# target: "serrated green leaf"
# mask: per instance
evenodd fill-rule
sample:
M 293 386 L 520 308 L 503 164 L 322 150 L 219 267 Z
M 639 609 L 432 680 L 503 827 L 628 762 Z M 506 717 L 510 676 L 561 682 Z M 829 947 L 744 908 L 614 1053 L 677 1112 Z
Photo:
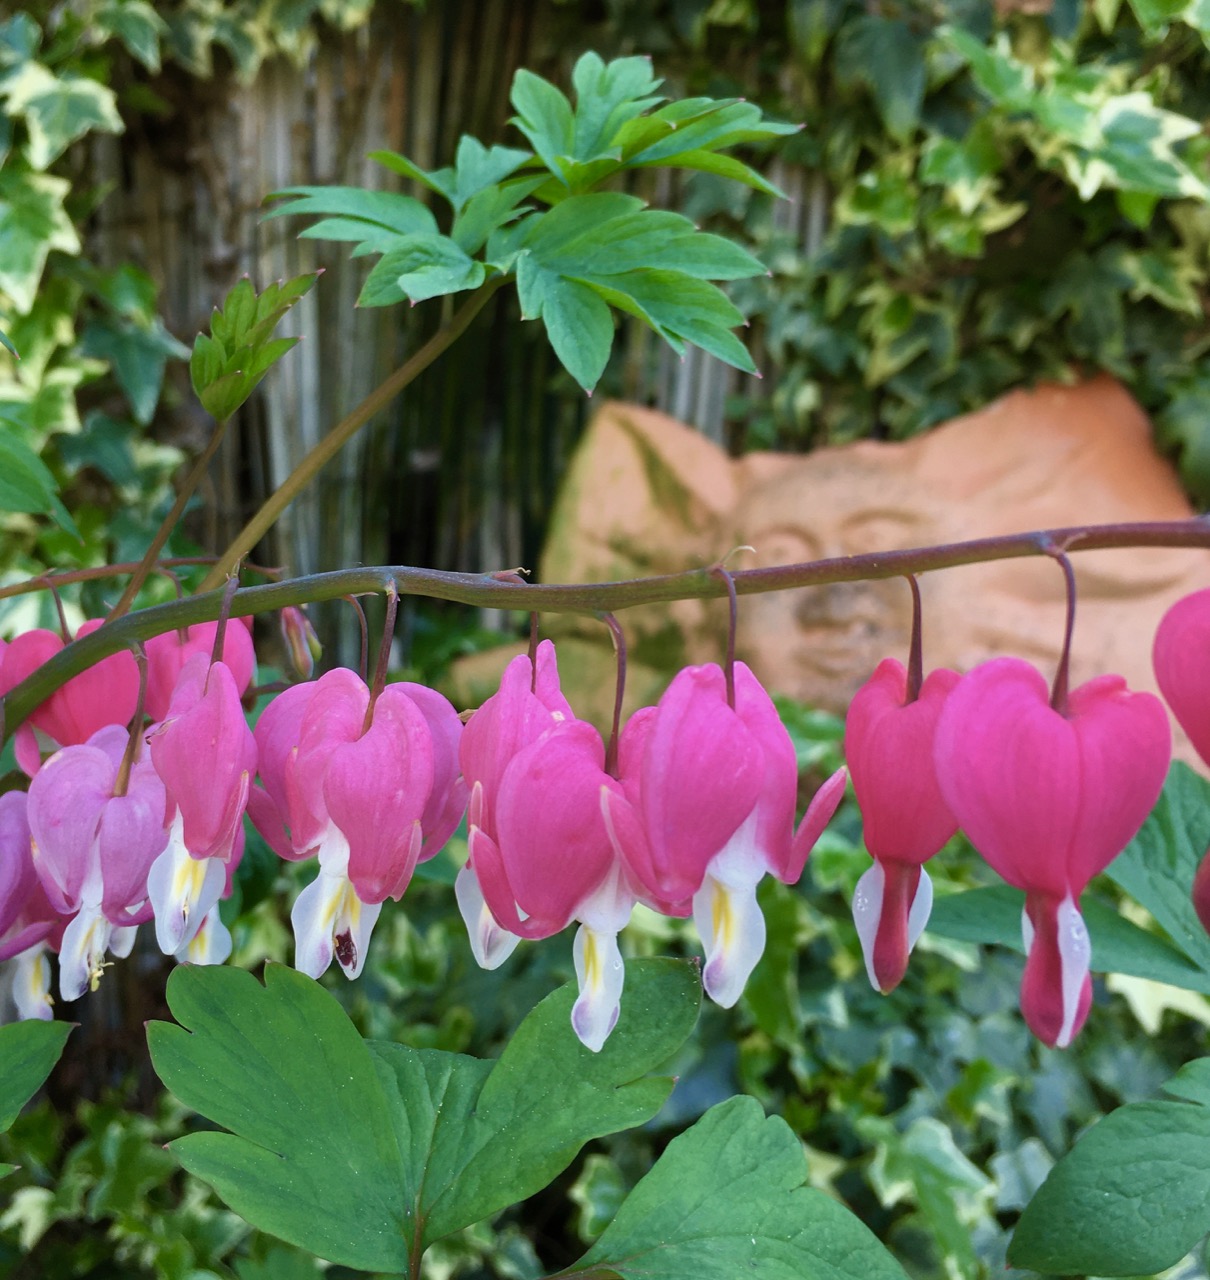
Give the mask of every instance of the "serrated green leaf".
M 483 264 L 472 258 L 449 237 L 426 233 L 399 237 L 383 255 L 366 280 L 358 300 L 360 306 L 381 306 L 396 303 L 407 297 L 414 302 L 478 287 L 487 276 Z
M 9 114 L 24 117 L 29 137 L 28 152 L 31 165 L 38 170 L 45 170 L 72 142 L 94 130 L 121 134 L 124 128 L 113 91 L 96 80 L 73 73 L 57 75 L 41 64 L 30 61 L 4 80 L 0 93 L 4 96 Z
M 32 1019 L 0 1026 L 0 1132 L 7 1131 L 26 1104 L 43 1084 L 61 1055 L 73 1025 L 65 1022 Z
M 283 189 L 268 198 L 283 200 L 263 216 L 267 219 L 285 216 L 337 216 L 365 221 L 367 239 L 382 229 L 402 235 L 430 232 L 435 233 L 437 229 L 436 221 L 431 212 L 419 201 L 404 195 L 345 186 L 301 186 Z
M 511 121 L 526 137 L 549 170 L 562 180 L 563 174 L 558 158 L 571 155 L 574 141 L 574 118 L 570 102 L 554 85 L 522 67 L 515 73 L 510 94 L 510 101 L 519 114 Z
M 706 149 L 697 149 L 678 153 L 668 160 L 646 161 L 636 161 L 634 167 L 670 167 L 708 173 L 739 182 L 776 198 L 786 198 L 785 192 L 747 165 L 730 156 L 722 155 Z
M 258 1227 L 332 1261 L 366 1270 L 403 1271 L 409 1266 L 405 1214 L 408 1186 L 388 1097 L 367 1047 L 337 1003 L 311 980 L 281 965 L 268 965 L 263 986 L 248 972 L 217 966 L 176 968 L 168 982 L 168 1004 L 181 1026 L 152 1022 L 147 1031 L 154 1068 L 168 1089 L 186 1105 L 232 1133 L 205 1132 L 187 1135 L 168 1145 L 186 1169 L 212 1184 L 230 1206 Z
M 521 216 L 523 211 L 519 206 L 547 180 L 544 176 L 510 182 L 503 186 L 492 186 L 472 197 L 454 220 L 449 236 L 467 254 L 477 254 L 492 234 L 509 222 Z
M 652 77 L 651 59 L 640 57 L 619 58 L 606 64 L 595 52 L 585 52 L 576 63 L 572 77 L 577 99 L 574 115 L 574 133 L 570 155 L 581 164 L 617 149 L 616 134 L 627 124 L 664 99 L 654 94 L 662 81 Z
M 1138 1276 L 1160 1272 L 1177 1263 L 1210 1228 L 1210 1108 L 1188 1102 L 1153 1101 L 1127 1104 L 1098 1121 L 1055 1166 L 1025 1209 L 1007 1252 L 1013 1266 L 1059 1275 Z
M 589 1139 L 649 1120 L 667 1096 L 672 1081 L 646 1076 L 679 1048 L 695 1022 L 701 989 L 692 965 L 659 959 L 630 965 L 619 1023 L 602 1051 L 594 1055 L 578 1043 L 570 1029 L 571 986 L 553 993 L 526 1018 L 497 1064 L 456 1054 L 362 1041 L 336 1001 L 313 981 L 279 965 L 267 966 L 265 987 L 244 971 L 218 967 L 181 967 L 169 978 L 168 1004 L 181 1026 L 153 1023 L 147 1028 L 153 1063 L 163 1082 L 184 1104 L 230 1132 L 196 1132 L 169 1144 L 185 1168 L 204 1179 L 250 1223 L 337 1264 L 393 1272 L 408 1270 L 416 1223 L 424 1222 L 421 1246 L 497 1211 L 545 1186 Z
M 742 322 L 742 315 L 716 286 L 680 272 L 647 270 L 612 276 L 598 276 L 586 282 L 608 302 L 645 321 L 676 349 L 681 341 L 690 342 L 727 363 L 748 373 L 756 373 L 751 355 L 729 328 Z
M 806 1185 L 807 1166 L 801 1143 L 780 1117 L 766 1117 L 756 1100 L 737 1096 L 711 1109 L 692 1128 L 672 1141 L 651 1170 L 634 1188 L 609 1226 L 579 1264 L 563 1273 L 569 1277 L 591 1270 L 593 1274 L 614 1273 L 623 1280 L 732 1280 L 743 1274 L 766 1280 L 905 1280 L 902 1269 L 868 1229 L 841 1203 Z
M 697 1017 L 701 989 L 691 966 L 676 961 L 658 960 L 629 963 L 620 1020 L 600 1054 L 585 1049 L 569 1030 L 575 991 L 568 985 L 545 999 L 523 1022 L 495 1065 L 456 1055 L 376 1043 L 370 1046 L 398 1082 L 398 1092 L 411 1120 L 413 1166 L 422 1189 L 418 1212 L 425 1222 L 425 1245 L 488 1216 L 546 1186 L 573 1158 L 588 1139 L 643 1124 L 659 1110 L 671 1089 L 671 1080 L 645 1074 L 669 1058 L 690 1034 Z
M 612 348 L 614 329 L 608 305 L 591 289 L 579 282 L 567 279 L 543 267 L 529 254 L 518 260 L 517 273 L 518 290 L 524 319 L 542 319 L 552 346 L 563 365 L 586 391 L 591 392 L 603 372 Z

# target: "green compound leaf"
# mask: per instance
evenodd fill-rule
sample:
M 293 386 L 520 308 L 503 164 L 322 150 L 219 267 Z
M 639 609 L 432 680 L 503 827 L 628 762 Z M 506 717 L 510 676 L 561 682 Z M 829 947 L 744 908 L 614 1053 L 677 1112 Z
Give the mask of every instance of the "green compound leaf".
M 576 1267 L 560 1274 L 569 1278 L 588 1272 L 595 1278 L 613 1273 L 625 1280 L 733 1280 L 740 1275 L 768 1280 L 904 1280 L 904 1272 L 873 1235 L 848 1209 L 827 1195 L 805 1185 L 808 1171 L 802 1145 L 780 1117 L 766 1118 L 756 1100 L 740 1096 L 713 1107 L 690 1130 L 673 1140 L 649 1173 L 635 1187 L 608 1228 Z
M 6 1131 L 13 1123 L 24 1106 L 43 1084 L 61 1055 L 74 1024 L 58 1021 L 25 1020 L 0 1027 L 0 1132 Z M 0 1163 L 0 1178 L 12 1171 L 16 1166 Z
M 258 295 L 245 277 L 228 294 L 221 310 L 216 309 L 211 319 L 211 335 L 199 334 L 194 345 L 190 366 L 193 387 L 207 412 L 219 422 L 227 420 L 246 400 L 275 362 L 300 340 L 295 338 L 272 339 L 273 331 L 282 318 L 313 285 L 320 273 L 315 272 L 271 285 Z
M 680 354 L 689 342 L 748 372 L 756 371 L 746 350 L 731 331 L 744 317 L 709 279 L 736 279 L 763 273 L 764 267 L 755 257 L 723 238 L 699 232 L 687 218 L 669 212 L 645 209 L 637 198 L 615 193 L 596 193 L 570 197 L 547 212 L 531 215 L 507 238 L 506 253 L 514 262 L 523 317 L 543 319 L 556 354 L 585 390 L 591 391 L 604 368 L 612 345 L 614 327 L 606 304 L 633 315 L 651 327 Z
M 333 1262 L 368 1270 L 404 1272 L 415 1250 L 538 1191 L 563 1169 L 588 1139 L 646 1122 L 659 1110 L 671 1087 L 670 1079 L 646 1077 L 684 1042 L 695 1023 L 701 991 L 692 965 L 654 959 L 629 965 L 620 1021 L 601 1054 L 593 1055 L 576 1041 L 570 1027 L 571 987 L 554 992 L 525 1019 L 497 1064 L 460 1055 L 361 1040 L 341 1008 L 317 983 L 280 965 L 267 966 L 264 988 L 250 974 L 223 968 L 179 968 L 169 980 L 168 1002 L 181 1027 L 155 1022 L 148 1027 L 153 1064 L 167 1087 L 185 1104 L 231 1133 L 195 1132 L 170 1144 L 185 1168 L 210 1183 L 236 1212 L 261 1229 Z
M 1166 1090 L 1192 1101 L 1150 1101 L 1125 1105 L 1096 1123 L 1054 1167 L 1026 1208 L 1015 1231 L 1008 1257 L 1013 1266 L 1059 1275 L 1140 1276 L 1160 1272 L 1177 1263 L 1210 1228 L 1210 1108 L 1204 1105 L 1210 1094 L 1210 1060 L 1201 1059 L 1186 1066 Z

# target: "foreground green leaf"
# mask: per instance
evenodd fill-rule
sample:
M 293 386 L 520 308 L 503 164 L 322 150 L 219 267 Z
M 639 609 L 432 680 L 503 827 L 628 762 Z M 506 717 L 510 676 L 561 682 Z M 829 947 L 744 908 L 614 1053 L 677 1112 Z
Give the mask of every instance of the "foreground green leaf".
M 654 959 L 629 966 L 621 1019 L 603 1050 L 595 1056 L 578 1043 L 570 1029 L 571 987 L 554 992 L 526 1018 L 497 1064 L 444 1052 L 362 1041 L 338 1004 L 313 981 L 282 966 L 268 966 L 264 988 L 250 974 L 223 968 L 179 968 L 169 980 L 168 1002 L 181 1027 L 155 1022 L 148 1027 L 153 1063 L 164 1083 L 181 1101 L 231 1133 L 193 1133 L 170 1144 L 185 1168 L 211 1184 L 231 1207 L 255 1226 L 331 1261 L 367 1270 L 404 1271 L 417 1250 L 540 1190 L 571 1161 L 587 1140 L 649 1121 L 662 1105 L 673 1082 L 645 1076 L 684 1043 L 696 1019 L 701 990 L 691 965 Z
M 713 1107 L 690 1130 L 673 1140 L 649 1173 L 636 1185 L 613 1221 L 578 1265 L 561 1276 L 618 1276 L 625 1280 L 732 1280 L 745 1274 L 765 1280 L 904 1280 L 904 1272 L 868 1229 L 841 1203 L 805 1185 L 808 1171 L 802 1145 L 783 1119 L 765 1116 L 756 1100 L 740 1096 Z
M 6 1131 L 13 1123 L 25 1105 L 43 1084 L 61 1055 L 74 1024 L 58 1021 L 27 1020 L 0 1026 L 0 1132 Z M 0 1176 L 4 1176 L 16 1167 L 10 1164 L 0 1163 Z
M 1210 1106 L 1210 1059 L 1203 1058 L 1185 1067 L 1166 1090 L 1186 1101 L 1150 1101 L 1125 1105 L 1101 1120 L 1056 1164 L 1023 1213 L 1009 1249 L 1009 1261 L 1015 1266 L 1055 1275 L 1139 1276 L 1157 1273 L 1175 1264 L 1210 1230 Z

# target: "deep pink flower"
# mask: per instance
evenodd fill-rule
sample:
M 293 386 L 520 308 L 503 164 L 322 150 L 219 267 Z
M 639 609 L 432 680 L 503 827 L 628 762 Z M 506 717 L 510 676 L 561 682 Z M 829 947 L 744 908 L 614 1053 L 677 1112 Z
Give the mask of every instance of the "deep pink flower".
M 937 724 L 947 699 L 960 677 L 945 669 L 932 672 L 923 682 L 917 699 L 907 702 L 907 672 L 900 662 L 886 658 L 856 694 L 846 716 L 844 750 L 863 822 L 865 844 L 875 863 L 860 879 L 852 906 L 870 983 L 885 994 L 901 982 L 910 954 L 927 921 L 932 905 L 932 885 L 922 865 L 954 835 L 958 825 L 941 792 L 934 760 L 934 742 Z
M 1105 868 L 1134 835 L 1161 793 L 1170 754 L 1170 731 L 1162 704 L 1150 694 L 1129 692 L 1122 677 L 1107 674 L 1071 692 L 1065 715 L 1051 708 L 1045 680 L 1035 668 L 1020 659 L 1002 658 L 983 664 L 962 679 L 947 700 L 936 731 L 936 763 L 943 797 L 978 851 L 1001 877 L 1027 894 L 1022 928 L 1028 957 L 1022 984 L 1022 1009 L 1030 1028 L 1047 1044 L 1065 1048 L 1083 1024 L 1091 999 L 1089 938 L 1079 911 L 1079 897 L 1091 879 Z
M 251 810 L 255 824 L 286 857 L 319 856 L 320 875 L 300 893 L 292 912 L 297 968 L 317 978 L 335 958 L 351 978 L 361 973 L 371 932 L 386 898 L 399 898 L 409 883 L 429 833 L 434 854 L 459 822 L 455 734 L 447 720 L 458 716 L 440 695 L 414 697 L 414 686 L 388 685 L 377 698 L 369 728 L 365 727 L 371 691 L 354 672 L 337 668 L 310 686 L 296 686 L 279 696 L 263 713 L 257 727 L 265 790 L 254 795 Z
M 682 914 L 690 904 L 707 955 L 702 979 L 709 995 L 726 1008 L 734 1004 L 763 952 L 767 932 L 755 893 L 765 873 L 792 884 L 801 876 L 807 856 L 844 795 L 845 775 L 841 769 L 817 793 L 796 833 L 797 759 L 791 740 L 766 691 L 744 663 L 735 663 L 735 709 L 728 706 L 724 671 L 713 665 L 686 669 L 677 675 L 655 708 L 635 713 L 620 742 L 619 771 L 623 791 L 603 794 L 610 834 L 644 901 L 668 913 Z
M 28 721 L 17 730 L 15 746 L 19 765 L 32 777 L 41 765 L 41 756 L 34 730 L 40 730 L 60 746 L 83 744 L 105 725 L 127 725 L 135 712 L 140 676 L 133 655 L 125 650 L 109 656 L 66 682 L 31 714 Z M 6 647 L 0 667 L 0 695 L 6 693 L 65 647 L 61 636 L 49 630 L 35 629 L 18 635 Z M 77 638 L 89 635 L 103 624 L 100 619 L 85 621 L 77 631 Z
M 684 669 L 675 677 L 653 710 L 630 718 L 619 745 L 619 774 L 625 796 L 609 798 L 608 813 L 619 851 L 634 876 L 652 898 L 670 904 L 687 903 L 702 886 L 708 865 L 755 809 L 765 783 L 765 756 L 759 741 L 727 703 L 725 678 L 721 668 L 714 664 Z
M 236 680 L 223 662 L 210 663 L 208 655 L 200 652 L 189 658 L 183 667 L 164 722 L 152 731 L 149 739 L 152 762 L 165 787 L 166 800 L 163 820 L 169 831 L 168 844 L 148 874 L 149 895 L 155 910 L 157 942 L 165 954 L 176 955 L 186 946 L 223 892 L 257 763 L 257 744 L 245 720 Z

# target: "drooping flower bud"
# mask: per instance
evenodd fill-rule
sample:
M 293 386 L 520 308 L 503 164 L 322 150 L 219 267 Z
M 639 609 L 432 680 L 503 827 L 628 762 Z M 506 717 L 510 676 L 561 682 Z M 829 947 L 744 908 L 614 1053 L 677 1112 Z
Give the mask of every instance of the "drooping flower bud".
M 305 611 L 297 606 L 285 606 L 280 613 L 280 625 L 283 644 L 292 668 L 300 680 L 306 681 L 311 679 L 315 665 L 322 658 L 322 645 Z

